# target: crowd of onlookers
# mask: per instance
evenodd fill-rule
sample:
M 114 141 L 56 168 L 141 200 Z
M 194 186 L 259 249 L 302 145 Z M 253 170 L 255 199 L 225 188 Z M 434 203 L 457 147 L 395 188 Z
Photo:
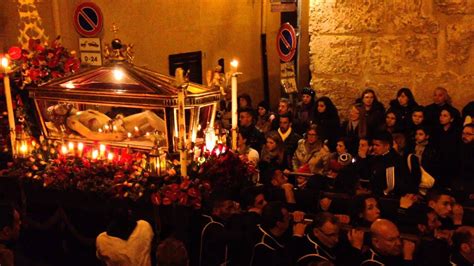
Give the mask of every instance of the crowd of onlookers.
M 193 219 L 186 239 L 168 238 L 160 242 L 155 252 L 151 244 L 156 233 L 147 221 L 135 221 L 125 206 L 116 206 L 111 224 L 96 240 L 97 256 L 108 265 L 151 265 L 150 253 L 155 253 L 158 265 L 376 265 L 474 265 L 474 227 L 465 215 L 474 204 L 474 100 L 465 106 L 461 112 L 453 106 L 446 89 L 439 87 L 434 90 L 433 103 L 426 106 L 418 105 L 409 88 L 401 88 L 387 108 L 377 99 L 375 91 L 369 88 L 345 110 L 338 110 L 329 97 L 317 97 L 312 88 L 304 88 L 301 93 L 301 101 L 296 104 L 285 98 L 280 99 L 277 112 L 272 112 L 267 102 L 260 102 L 255 108 L 249 95 L 243 94 L 238 97 L 239 110 L 238 153 L 242 160 L 254 165 L 259 171 L 238 193 L 222 188 L 216 188 L 200 214 Z M 8 258 L 8 242 L 13 240 L 19 227 L 18 213 L 10 205 L 1 208 L 0 258 Z M 223 100 L 215 126 L 224 129 L 230 125 L 228 103 Z M 345 119 L 341 122 L 339 111 L 346 112 Z M 0 265 L 11 265 L 1 259 Z

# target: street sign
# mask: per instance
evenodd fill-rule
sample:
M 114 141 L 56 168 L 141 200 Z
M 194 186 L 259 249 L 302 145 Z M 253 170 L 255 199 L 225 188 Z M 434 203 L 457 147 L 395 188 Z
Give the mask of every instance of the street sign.
M 100 38 L 79 38 L 79 50 L 82 51 L 100 52 L 101 51 L 101 47 Z
M 85 2 L 78 5 L 74 11 L 74 25 L 78 33 L 83 36 L 88 37 L 93 37 L 100 33 L 102 29 L 103 25 L 103 16 L 101 11 L 99 7 L 95 4 L 91 2 Z
M 272 3 L 271 6 L 271 12 L 295 12 L 297 9 L 297 7 L 295 3 Z
M 276 39 L 277 50 L 280 58 L 282 62 L 288 62 L 292 60 L 296 52 L 297 42 L 295 29 L 288 23 L 286 23 L 281 26 Z
M 93 52 L 81 52 L 81 62 L 88 65 L 95 66 L 101 66 L 102 64 L 102 62 L 101 53 Z

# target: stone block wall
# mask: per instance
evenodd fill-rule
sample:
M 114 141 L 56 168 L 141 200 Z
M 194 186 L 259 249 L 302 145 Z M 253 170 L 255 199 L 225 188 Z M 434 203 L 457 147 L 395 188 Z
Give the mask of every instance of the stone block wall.
M 397 90 L 402 87 L 408 87 L 412 89 L 418 102 L 424 105 L 432 102 L 433 89 L 439 85 L 447 88 L 457 108 L 461 108 L 474 98 L 474 22 L 474 0 L 310 0 L 310 19 L 309 23 L 311 84 L 319 96 L 324 95 L 331 97 L 338 107 L 341 116 L 345 116 L 349 107 L 365 88 L 370 87 L 375 89 L 380 99 L 386 106 L 390 100 L 395 98 Z

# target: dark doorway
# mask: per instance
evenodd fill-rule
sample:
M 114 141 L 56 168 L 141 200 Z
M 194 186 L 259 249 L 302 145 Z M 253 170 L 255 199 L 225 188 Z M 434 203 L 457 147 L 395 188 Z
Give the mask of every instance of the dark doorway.
M 179 67 L 183 69 L 185 74 L 189 69 L 189 80 L 195 83 L 202 84 L 202 51 L 197 51 L 199 52 L 195 52 L 185 53 L 179 54 L 169 55 L 169 74 L 174 77 L 175 71 Z

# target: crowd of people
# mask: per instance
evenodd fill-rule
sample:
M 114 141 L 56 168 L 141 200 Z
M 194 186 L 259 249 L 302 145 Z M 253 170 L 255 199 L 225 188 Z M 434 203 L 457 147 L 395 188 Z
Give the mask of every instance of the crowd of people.
M 433 103 L 426 106 L 418 105 L 409 88 L 401 88 L 387 108 L 378 100 L 374 89 L 367 89 L 348 107 L 346 116 L 339 116 L 339 111 L 329 97 L 318 97 L 312 88 L 304 88 L 301 93 L 301 101 L 294 105 L 286 98 L 280 99 L 277 112 L 272 112 L 267 102 L 261 102 L 254 109 L 250 95 L 244 94 L 239 97 L 238 153 L 242 160 L 254 165 L 259 171 L 238 193 L 222 188 L 216 188 L 200 213 L 191 221 L 192 225 L 185 239 L 178 239 L 172 234 L 153 249 L 154 229 L 147 221 L 136 221 L 124 205 L 115 207 L 110 226 L 96 239 L 97 257 L 108 265 L 151 265 L 151 254 L 156 254 L 157 265 L 195 265 L 199 266 L 232 265 L 474 265 L 474 227 L 466 215 L 474 200 L 474 100 L 460 112 L 453 106 L 446 89 L 439 87 L 434 90 Z M 18 214 L 12 206 L 2 204 L 0 226 L 0 265 L 8 265 L 12 255 L 8 251 L 8 244 L 16 238 L 20 223 Z M 224 120 L 227 105 L 224 101 L 219 117 Z M 216 119 L 221 126 L 229 123 Z

